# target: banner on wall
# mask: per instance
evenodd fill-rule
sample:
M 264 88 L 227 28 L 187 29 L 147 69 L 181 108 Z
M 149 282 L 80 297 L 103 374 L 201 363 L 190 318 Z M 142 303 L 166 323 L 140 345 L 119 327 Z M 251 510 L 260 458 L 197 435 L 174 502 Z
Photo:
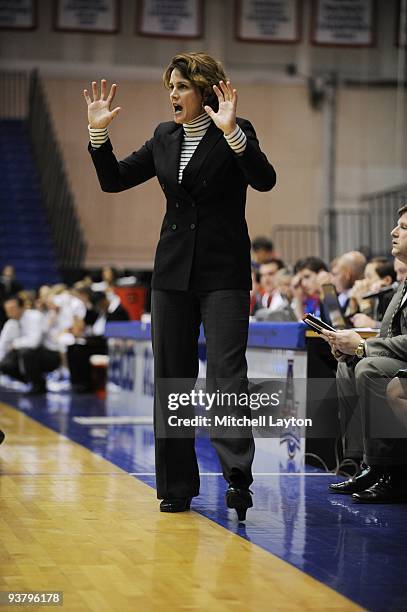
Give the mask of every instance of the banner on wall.
M 59 0 L 55 3 L 54 26 L 55 30 L 78 32 L 111 33 L 116 33 L 119 29 L 119 7 L 118 0 Z
M 356 47 L 367 47 L 375 45 L 375 0 L 313 0 L 312 9 L 311 42 L 316 45 L 329 46 Z
M 36 28 L 36 4 L 35 0 L 0 0 L 0 29 L 25 30 L 31 30 Z
M 291 43 L 298 43 L 301 39 L 301 0 L 235 0 L 235 35 L 238 40 L 250 42 Z
M 140 0 L 137 16 L 137 33 L 144 36 L 186 38 L 200 38 L 203 34 L 203 11 L 202 0 Z

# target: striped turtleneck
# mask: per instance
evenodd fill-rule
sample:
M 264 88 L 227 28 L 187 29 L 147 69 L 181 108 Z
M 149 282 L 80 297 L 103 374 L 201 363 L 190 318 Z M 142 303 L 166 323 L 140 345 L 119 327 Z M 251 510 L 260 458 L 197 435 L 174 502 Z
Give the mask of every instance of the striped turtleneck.
M 178 176 L 178 183 L 182 181 L 183 172 L 201 140 L 205 134 L 211 122 L 211 118 L 205 113 L 204 113 L 190 122 L 183 124 L 184 137 L 181 148 L 180 162 Z M 239 155 L 243 154 L 246 147 L 247 137 L 237 124 L 232 133 L 224 136 L 229 145 L 234 152 Z
M 181 149 L 180 161 L 178 175 L 178 183 L 182 181 L 183 172 L 185 168 L 211 123 L 211 118 L 205 113 L 191 121 L 182 125 L 184 134 Z M 232 133 L 224 136 L 232 150 L 238 155 L 242 155 L 246 147 L 247 137 L 237 124 Z M 88 127 L 89 131 L 90 141 L 93 148 L 98 148 L 108 140 L 108 132 L 107 128 L 98 129 Z
M 211 118 L 205 113 L 187 123 L 182 124 L 184 135 L 181 147 L 180 161 L 178 173 L 178 182 L 182 182 L 183 171 L 190 160 L 199 143 L 205 134 L 211 122 Z

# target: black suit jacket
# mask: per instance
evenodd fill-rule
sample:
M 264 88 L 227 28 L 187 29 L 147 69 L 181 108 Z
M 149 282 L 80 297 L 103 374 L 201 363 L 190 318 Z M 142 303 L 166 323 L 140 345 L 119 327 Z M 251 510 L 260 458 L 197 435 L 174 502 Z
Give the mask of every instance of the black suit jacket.
M 150 141 L 119 163 L 115 157 L 109 140 L 97 149 L 89 148 L 97 173 L 102 190 L 109 192 L 121 192 L 157 176 L 166 199 L 166 211 L 156 252 L 152 288 L 163 290 L 182 290 L 251 289 L 250 242 L 245 217 L 246 192 L 249 184 L 258 191 L 268 191 L 275 185 L 276 179 L 275 171 L 261 150 L 253 127 L 249 121 L 238 118 L 237 123 L 246 134 L 247 140 L 246 150 L 239 156 L 234 153 L 223 136 L 222 132 L 212 122 L 184 170 L 182 182 L 178 184 L 178 173 L 183 130 L 182 126 L 173 122 L 160 123 Z
M 128 311 L 120 304 L 119 304 L 116 309 L 112 312 L 108 312 L 106 318 L 106 322 L 123 321 L 129 321 L 130 319 Z

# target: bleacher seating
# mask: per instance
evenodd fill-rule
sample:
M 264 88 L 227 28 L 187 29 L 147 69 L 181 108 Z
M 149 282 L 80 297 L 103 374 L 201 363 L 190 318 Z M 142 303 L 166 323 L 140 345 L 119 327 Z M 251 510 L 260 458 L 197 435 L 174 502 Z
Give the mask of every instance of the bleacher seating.
M 40 184 L 31 151 L 30 143 L 24 120 L 1 120 L 0 125 L 0 268 L 9 263 L 15 267 L 18 280 L 27 288 L 35 288 L 43 284 L 52 284 L 60 281 L 52 238 L 43 205 Z

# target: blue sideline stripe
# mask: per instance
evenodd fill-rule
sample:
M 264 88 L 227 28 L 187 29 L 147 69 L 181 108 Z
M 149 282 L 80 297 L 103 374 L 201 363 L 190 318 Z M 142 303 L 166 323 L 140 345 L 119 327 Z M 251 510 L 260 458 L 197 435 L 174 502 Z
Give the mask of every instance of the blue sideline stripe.
M 249 327 L 248 347 L 278 348 L 280 349 L 305 350 L 305 337 L 306 325 L 301 322 L 286 322 L 282 323 L 268 322 L 250 322 Z M 151 340 L 151 327 L 150 323 L 142 323 L 139 321 L 132 321 L 130 322 L 116 322 L 108 323 L 106 327 L 106 336 L 112 338 L 122 338 L 138 340 Z M 205 342 L 202 325 L 201 327 L 199 339 L 200 344 Z

